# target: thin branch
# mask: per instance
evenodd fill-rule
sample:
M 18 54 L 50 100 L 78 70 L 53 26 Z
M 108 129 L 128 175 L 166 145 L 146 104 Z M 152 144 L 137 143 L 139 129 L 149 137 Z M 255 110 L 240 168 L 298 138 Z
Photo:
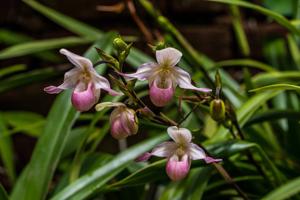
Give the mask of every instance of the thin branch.
M 125 8 L 125 6 L 123 2 L 119 2 L 121 3 L 118 3 L 114 5 L 100 5 L 96 6 L 96 10 L 99 11 L 104 12 L 108 12 L 121 13 Z
M 126 5 L 133 19 L 143 34 L 144 34 L 146 41 L 150 44 L 154 43 L 153 42 L 153 37 L 151 33 L 143 22 L 138 15 L 137 15 L 135 6 L 132 0 L 125 0 Z

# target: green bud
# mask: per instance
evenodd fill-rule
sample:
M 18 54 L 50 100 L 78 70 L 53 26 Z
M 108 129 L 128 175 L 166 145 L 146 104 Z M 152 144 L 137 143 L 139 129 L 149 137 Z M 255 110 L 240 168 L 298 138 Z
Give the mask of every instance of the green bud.
M 159 41 L 161 42 L 158 42 L 154 45 L 149 45 L 149 46 L 154 52 L 158 50 L 160 50 L 166 48 L 166 45 L 164 41 Z
M 225 105 L 223 101 L 224 100 L 218 99 L 213 99 L 215 100 L 211 101 L 210 106 L 210 112 L 212 119 L 213 119 L 218 122 L 220 122 L 224 120 L 225 118 Z
M 102 49 L 96 48 L 97 51 L 99 55 L 103 60 L 104 61 L 111 64 L 111 67 L 116 68 L 114 69 L 119 69 L 119 63 L 117 59 L 116 59 L 112 56 L 108 54 L 104 51 Z
M 123 40 L 121 37 L 118 37 L 113 40 L 113 45 L 116 50 L 120 53 L 121 52 L 126 51 L 127 47 L 127 45 Z

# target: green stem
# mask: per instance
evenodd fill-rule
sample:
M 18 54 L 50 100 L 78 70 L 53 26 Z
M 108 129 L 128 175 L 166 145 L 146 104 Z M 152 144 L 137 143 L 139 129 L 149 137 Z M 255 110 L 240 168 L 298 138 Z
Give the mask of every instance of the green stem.
M 232 17 L 232 22 L 234 31 L 237 38 L 238 43 L 239 47 L 242 52 L 243 56 L 247 57 L 248 56 L 250 55 L 250 49 L 245 32 L 242 25 L 242 21 L 239 9 L 237 6 L 231 5 L 230 8 L 231 13 Z

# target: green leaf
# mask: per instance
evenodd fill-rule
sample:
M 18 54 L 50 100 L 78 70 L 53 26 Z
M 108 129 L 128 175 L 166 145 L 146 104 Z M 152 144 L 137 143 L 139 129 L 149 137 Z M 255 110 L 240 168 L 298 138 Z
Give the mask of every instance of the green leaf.
M 114 155 L 103 153 L 93 153 L 88 155 L 87 155 L 83 162 L 82 167 L 80 173 L 82 175 L 86 173 L 88 173 L 92 170 L 96 169 L 96 168 L 104 165 L 111 160 L 112 160 L 113 156 Z M 51 194 L 56 195 L 58 193 L 67 186 L 68 186 L 69 182 L 70 171 L 67 169 L 65 172 L 65 173 L 60 179 L 58 183 L 58 185 L 57 183 L 54 190 Z
M 166 164 L 166 160 L 161 160 L 150 164 L 143 168 L 133 173 L 121 180 L 106 187 L 107 190 L 112 189 L 123 187 L 128 187 L 135 186 L 148 183 L 162 178 L 166 178 L 166 175 L 163 168 L 164 168 Z
M 4 29 L 0 29 L 0 42 L 7 45 L 15 45 L 21 43 L 29 42 L 34 40 L 33 38 L 22 33 L 18 33 L 10 30 Z M 47 52 L 49 51 L 35 54 L 33 55 L 41 59 L 52 62 L 58 61 L 60 60 L 59 56 L 51 52 Z
M 264 0 L 263 2 L 264 6 L 273 11 L 279 13 L 283 15 L 289 15 L 289 16 L 293 14 L 294 10 L 293 6 L 295 6 L 294 2 L 296 1 L 292 0 L 276 0 L 276 2 L 275 4 L 273 0 Z
M 0 29 L 0 42 L 4 44 L 9 45 L 20 43 L 32 40 L 32 38 L 26 35 L 5 29 Z
M 232 23 L 235 34 L 236 39 L 238 43 L 241 53 L 242 51 L 243 56 L 249 56 L 250 54 L 250 49 L 248 40 L 244 29 L 243 26 L 242 20 L 239 8 L 237 6 L 231 5 L 230 8 L 232 19 Z
M 4 69 L 0 69 L 0 78 L 2 78 L 4 76 L 17 72 L 22 71 L 26 69 L 26 65 L 22 64 L 18 64 L 16 65 L 15 65 L 3 68 Z
M 48 186 L 61 155 L 65 140 L 68 135 L 73 124 L 79 113 L 75 111 L 71 104 L 70 99 L 70 91 L 67 91 L 60 95 L 59 95 L 51 109 L 51 110 L 48 116 L 44 131 L 42 135 L 39 139 L 32 156 L 30 161 L 26 168 L 21 175 L 12 193 L 11 198 L 13 200 L 17 200 L 22 199 L 26 200 L 39 199 L 43 199 L 46 197 L 46 193 L 48 189 Z
M 44 15 L 56 23 L 68 30 L 79 35 L 92 40 L 98 39 L 100 35 L 101 36 L 102 32 L 99 30 L 95 28 L 76 20 L 71 18 L 43 5 L 36 1 L 32 0 L 24 0 L 23 2 Z
M 6 191 L 5 190 L 1 184 L 0 185 L 0 199 L 3 200 L 9 200 L 9 198 Z
M 291 34 L 288 34 L 287 36 L 287 40 L 289 48 L 290 54 L 291 52 L 291 56 L 293 59 L 294 63 L 297 67 L 297 69 L 300 69 L 300 50 L 299 50 L 296 38 Z
M 300 120 L 300 113 L 299 111 L 287 110 L 280 110 L 274 109 L 276 110 L 268 110 L 253 116 L 245 125 L 245 127 L 258 123 L 262 123 L 266 121 L 272 121 L 286 118 L 290 120 Z
M 8 177 L 9 177 L 11 182 L 14 183 L 15 179 L 15 171 L 14 158 L 14 154 L 13 150 L 12 141 L 9 135 L 8 134 L 8 130 L 5 123 L 2 113 L 0 113 L 0 155 L 3 163 L 7 172 Z
M 10 130 L 10 134 L 18 132 L 22 132 L 28 134 L 32 136 L 38 136 L 42 133 L 44 126 L 45 122 L 45 118 L 43 116 L 36 113 L 29 112 L 23 111 L 12 111 L 8 112 L 3 112 L 3 116 L 8 124 L 14 128 Z
M 152 147 L 168 138 L 167 134 L 164 133 L 147 140 L 131 147 L 114 157 L 114 159 L 102 167 L 95 169 L 95 170 L 84 175 L 69 185 L 51 199 L 52 200 L 78 199 L 83 199 L 87 197 L 97 190 L 98 190 L 109 180 L 117 174 L 122 170 L 134 159 L 143 153 L 151 149 Z
M 277 70 L 273 68 L 273 67 L 261 62 L 255 60 L 249 59 L 235 59 L 231 60 L 226 60 L 214 63 L 216 68 L 231 67 L 249 67 L 259 69 L 264 71 L 271 72 L 277 71 Z
M 273 84 L 275 85 L 270 85 L 258 88 L 256 88 L 252 90 L 249 91 L 251 92 L 264 92 L 268 90 L 291 90 L 300 91 L 300 86 L 288 84 Z
M 253 4 L 245 1 L 235 0 L 208 0 L 214 2 L 224 3 L 232 5 L 235 5 L 247 8 L 252 9 L 265 15 L 273 19 L 279 23 L 281 25 L 286 28 L 290 31 L 296 34 L 300 35 L 300 31 L 283 16 L 279 14 L 268 9 L 262 7 L 258 5 Z
M 35 148 L 31 159 L 29 163 L 23 171 L 12 193 L 11 198 L 13 200 L 17 200 L 22 199 L 26 200 L 39 199 L 43 199 L 46 197 L 48 186 L 50 182 L 65 145 L 66 145 L 66 139 L 74 122 L 78 116 L 79 113 L 72 107 L 70 99 L 70 91 L 66 91 L 57 98 L 48 116 L 44 131 Z M 94 60 L 90 58 L 94 56 L 91 50 L 84 55 L 89 58 L 94 62 Z
M 3 92 L 10 90 L 14 88 L 19 87 L 24 85 L 29 84 L 43 80 L 47 79 L 54 76 L 58 74 L 53 68 L 44 68 L 46 69 L 41 69 L 33 70 L 28 72 L 15 75 L 12 76 L 8 78 L 4 79 L 0 81 L 0 93 Z
M 83 127 L 79 127 L 72 129 L 70 133 L 66 139 L 66 143 L 62 152 L 62 157 L 68 156 L 69 155 L 74 152 L 78 147 L 81 142 L 85 137 L 86 131 L 87 131 L 87 127 L 85 126 Z
M 178 182 L 171 182 L 167 187 L 162 194 L 160 198 L 160 200 L 183 200 L 181 199 L 190 200 L 197 200 L 201 199 L 204 192 L 209 179 L 213 168 L 209 166 L 208 167 L 198 168 L 193 169 L 188 176 L 188 177 Z
M 252 80 L 255 86 L 259 87 L 267 85 L 282 83 L 300 82 L 300 72 L 298 71 L 284 71 L 282 72 L 275 72 L 261 73 L 255 76 L 254 76 Z
M 91 40 L 81 38 L 77 37 L 67 37 L 63 38 L 48 39 L 37 41 L 32 41 L 15 45 L 7 48 L 1 51 L 0 52 L 0 60 L 3 59 L 11 58 L 19 56 L 22 56 L 30 54 L 37 53 L 48 50 L 53 49 L 61 48 L 63 47 L 80 45 L 84 44 L 91 43 Z
M 216 143 L 215 143 L 211 145 L 207 146 L 208 151 L 212 153 L 212 154 L 222 158 L 231 156 L 232 155 L 243 152 L 247 150 L 252 149 L 256 150 L 259 154 L 263 162 L 262 162 L 265 167 L 266 171 L 271 173 L 269 176 L 270 180 L 274 179 L 276 184 L 279 185 L 282 183 L 285 178 L 282 174 L 276 167 L 275 165 L 265 152 L 261 147 L 261 146 L 255 143 L 245 141 L 237 140 L 230 140 L 222 142 Z
M 252 181 L 256 183 L 259 181 L 260 181 L 264 180 L 264 178 L 260 176 L 244 176 L 240 177 L 237 177 L 233 178 L 233 181 L 237 183 L 240 182 L 247 182 Z M 224 186 L 228 184 L 225 180 L 222 180 L 214 182 L 207 186 L 206 191 L 214 189 L 219 187 Z
M 274 199 L 278 200 L 282 200 L 287 199 L 300 192 L 300 186 L 299 188 L 300 182 L 300 177 L 299 177 L 292 180 L 291 180 L 277 188 L 262 198 L 262 200 L 274 200 Z

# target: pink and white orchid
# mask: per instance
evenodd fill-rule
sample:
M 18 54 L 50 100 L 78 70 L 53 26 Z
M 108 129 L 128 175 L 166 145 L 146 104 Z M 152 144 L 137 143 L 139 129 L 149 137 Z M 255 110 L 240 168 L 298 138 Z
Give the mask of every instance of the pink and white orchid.
M 66 56 L 71 63 L 76 67 L 65 73 L 64 77 L 64 81 L 61 85 L 57 86 L 49 86 L 43 89 L 44 91 L 50 94 L 55 94 L 59 93 L 64 90 L 69 89 L 73 89 L 73 91 L 71 100 L 74 107 L 79 111 L 86 111 L 90 109 L 94 105 L 98 102 L 100 95 L 100 89 L 106 90 L 109 94 L 114 96 L 122 94 L 112 89 L 111 89 L 109 81 L 104 77 L 99 75 L 93 67 L 92 62 L 88 59 L 84 57 L 75 54 L 65 49 L 61 49 L 60 53 Z
M 124 139 L 132 135 L 137 134 L 138 130 L 138 119 L 134 110 L 129 108 L 124 104 L 120 102 L 103 102 L 96 105 L 96 110 L 99 111 L 103 110 L 104 108 L 111 107 L 116 107 L 112 112 L 110 116 L 111 135 L 116 139 Z
M 178 50 L 171 47 L 156 51 L 156 58 L 157 62 L 152 62 L 146 63 L 140 66 L 136 72 L 132 74 L 122 74 L 125 76 L 131 78 L 136 78 L 141 81 L 148 80 L 150 89 L 149 93 L 151 101 L 157 106 L 161 107 L 167 104 L 171 100 L 174 95 L 175 89 L 177 85 L 181 88 L 194 90 L 202 92 L 211 92 L 211 89 L 207 88 L 199 88 L 192 85 L 191 80 L 189 73 L 180 68 L 176 66 L 182 57 L 182 53 Z
M 166 157 L 167 159 L 166 172 L 170 179 L 174 181 L 180 180 L 186 177 L 189 171 L 191 163 L 191 160 L 196 160 L 203 159 L 207 163 L 218 162 L 222 159 L 215 159 L 207 156 L 203 149 L 197 145 L 191 142 L 192 136 L 189 130 L 185 128 L 180 128 L 173 126 L 167 129 L 168 134 L 175 142 L 168 141 L 161 144 L 155 147 L 150 153 L 148 152 L 139 157 L 136 161 L 143 161 L 148 160 L 151 156 Z

